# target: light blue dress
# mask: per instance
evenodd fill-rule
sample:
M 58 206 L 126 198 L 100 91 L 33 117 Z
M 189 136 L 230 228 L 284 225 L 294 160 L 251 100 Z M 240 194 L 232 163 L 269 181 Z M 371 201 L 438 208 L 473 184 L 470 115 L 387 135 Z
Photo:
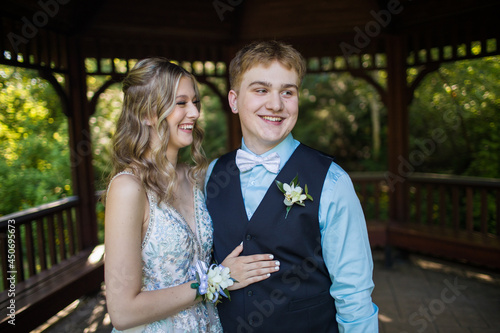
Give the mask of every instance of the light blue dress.
M 143 276 L 142 291 L 156 290 L 180 285 L 195 279 L 191 269 L 197 261 L 201 260 L 209 264 L 211 260 L 211 252 L 213 241 L 213 230 L 211 218 L 206 208 L 204 194 L 197 186 L 193 187 L 196 231 L 194 233 L 181 214 L 172 206 L 163 203 L 159 205 L 152 194 L 148 192 L 148 197 L 150 209 L 150 219 L 146 235 L 142 243 L 142 272 Z M 176 333 L 223 332 L 217 311 L 212 303 L 199 302 L 195 305 L 184 310 L 175 315 L 161 320 L 122 331 L 113 328 L 113 332 L 140 333 Z M 116 175 L 113 179 L 122 174 L 133 174 L 128 172 L 122 172 Z

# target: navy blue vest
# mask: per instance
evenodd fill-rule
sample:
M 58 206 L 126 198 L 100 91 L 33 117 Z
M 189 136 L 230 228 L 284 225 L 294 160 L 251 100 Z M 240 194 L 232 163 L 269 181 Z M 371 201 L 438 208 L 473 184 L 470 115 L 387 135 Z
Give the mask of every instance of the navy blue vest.
M 245 246 L 242 255 L 270 253 L 281 263 L 280 270 L 267 279 L 231 293 L 231 301 L 224 300 L 218 307 L 224 331 L 229 333 L 272 332 L 338 332 L 338 326 L 335 318 L 336 312 L 333 299 L 329 293 L 331 282 L 322 254 L 318 216 L 319 202 L 324 181 L 332 159 L 306 146 L 300 144 L 275 179 L 289 184 L 296 175 L 302 188 L 307 184 L 314 201 L 305 200 L 305 207 L 294 205 L 285 220 L 286 207 L 283 202 L 284 195 L 273 182 L 249 222 L 247 217 L 241 192 L 239 171 L 235 163 L 236 150 L 223 156 L 217 161 L 207 184 L 207 206 L 212 218 L 214 227 L 214 257 L 220 263 L 242 240 Z

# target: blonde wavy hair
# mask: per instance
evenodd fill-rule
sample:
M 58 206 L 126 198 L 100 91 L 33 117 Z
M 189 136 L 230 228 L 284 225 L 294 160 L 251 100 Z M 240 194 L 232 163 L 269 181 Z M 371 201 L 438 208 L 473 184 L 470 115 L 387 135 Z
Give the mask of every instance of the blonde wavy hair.
M 127 169 L 131 169 L 135 175 L 140 178 L 146 190 L 153 193 L 159 202 L 171 202 L 178 181 L 174 165 L 167 158 L 167 148 L 170 132 L 166 119 L 176 107 L 176 95 L 181 77 L 191 78 L 197 101 L 201 100 L 195 77 L 183 68 L 163 58 L 155 57 L 141 60 L 131 69 L 123 81 L 124 99 L 122 109 L 112 141 L 112 170 L 110 177 Z M 191 182 L 201 187 L 208 163 L 202 148 L 203 131 L 196 122 L 193 131 L 193 142 L 191 146 L 191 155 L 194 165 L 189 171 L 188 177 Z M 151 147 L 151 141 L 150 130 L 156 130 L 162 144 L 157 147 Z M 200 103 L 196 106 L 200 112 Z

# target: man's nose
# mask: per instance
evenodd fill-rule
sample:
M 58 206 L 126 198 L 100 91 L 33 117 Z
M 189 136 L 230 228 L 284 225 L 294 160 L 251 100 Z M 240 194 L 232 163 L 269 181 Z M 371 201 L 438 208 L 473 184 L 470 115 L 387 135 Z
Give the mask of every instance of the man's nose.
M 267 108 L 274 111 L 281 111 L 283 108 L 283 102 L 281 98 L 281 96 L 279 92 L 274 92 L 270 94 L 269 99 L 267 104 Z

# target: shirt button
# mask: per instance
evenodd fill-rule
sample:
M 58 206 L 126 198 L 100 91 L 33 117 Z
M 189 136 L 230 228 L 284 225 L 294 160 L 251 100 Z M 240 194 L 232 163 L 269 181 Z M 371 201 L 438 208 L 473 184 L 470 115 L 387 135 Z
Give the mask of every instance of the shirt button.
M 248 297 L 249 296 L 252 296 L 253 294 L 253 290 L 252 292 L 251 290 L 247 292 Z
M 253 187 L 255 185 L 255 181 L 251 181 L 250 185 L 251 184 Z
M 246 237 L 246 240 L 250 241 L 252 238 L 252 236 L 248 234 Z

